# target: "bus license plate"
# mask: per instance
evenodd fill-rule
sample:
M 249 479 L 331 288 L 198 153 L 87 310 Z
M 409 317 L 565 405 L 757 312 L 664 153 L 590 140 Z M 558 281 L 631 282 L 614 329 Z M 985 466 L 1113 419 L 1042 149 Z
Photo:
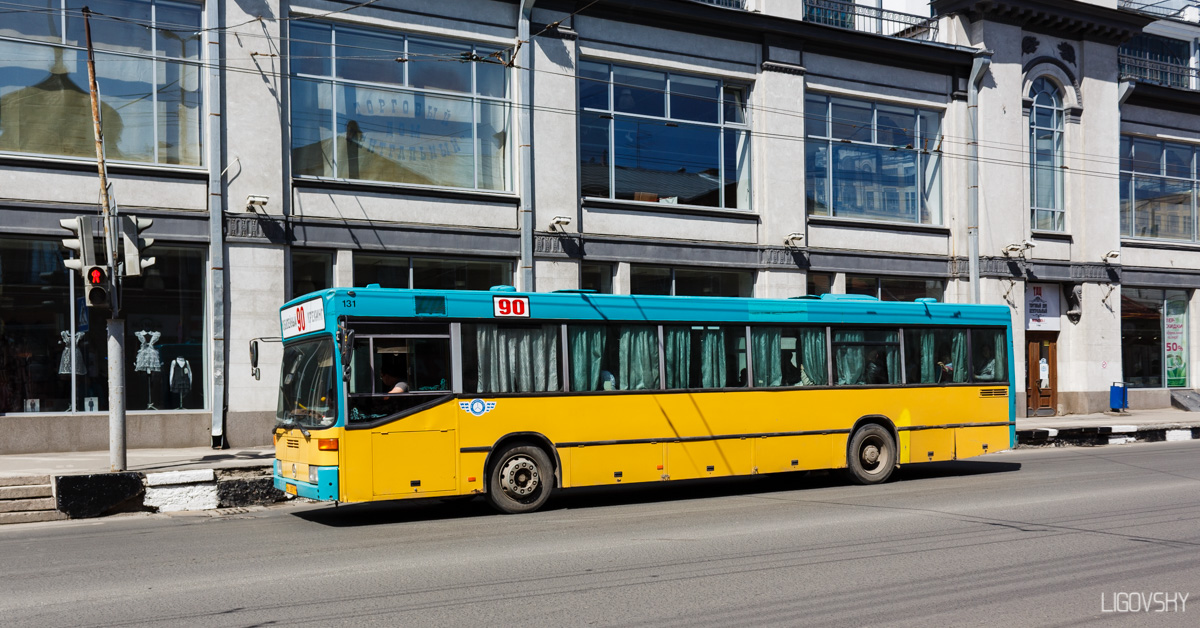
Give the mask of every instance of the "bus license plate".
M 296 485 L 290 484 L 285 484 L 285 492 L 292 495 L 297 495 L 297 490 Z

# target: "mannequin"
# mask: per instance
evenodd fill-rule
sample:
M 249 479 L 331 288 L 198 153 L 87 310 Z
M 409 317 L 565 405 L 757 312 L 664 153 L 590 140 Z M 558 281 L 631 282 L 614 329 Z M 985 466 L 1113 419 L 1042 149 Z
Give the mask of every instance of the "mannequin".
M 161 338 L 161 333 L 157 331 L 143 331 L 134 332 L 141 344 L 135 358 L 135 372 L 146 372 L 148 379 L 148 399 L 147 410 L 156 410 L 157 408 L 153 405 L 151 381 L 154 373 L 162 371 L 162 363 L 160 354 L 157 348 L 152 345 Z
M 192 373 L 188 362 L 184 357 L 180 356 L 175 358 L 171 365 L 170 369 L 169 384 L 171 392 L 179 395 L 179 404 L 178 409 L 183 409 L 185 397 L 190 393 L 192 385 Z
M 74 335 L 74 349 L 72 353 L 72 335 L 67 331 L 60 331 L 64 347 L 61 357 L 58 371 L 59 375 L 86 375 L 86 368 L 83 358 L 81 343 L 84 333 L 80 331 Z M 72 398 L 67 411 L 71 412 L 75 410 L 75 399 Z

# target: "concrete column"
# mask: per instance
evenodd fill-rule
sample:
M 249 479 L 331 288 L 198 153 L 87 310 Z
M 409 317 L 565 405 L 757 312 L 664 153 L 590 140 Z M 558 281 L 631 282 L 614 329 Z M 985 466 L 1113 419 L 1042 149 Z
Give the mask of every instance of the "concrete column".
M 353 287 L 353 251 L 347 250 L 336 250 L 333 271 L 333 287 Z

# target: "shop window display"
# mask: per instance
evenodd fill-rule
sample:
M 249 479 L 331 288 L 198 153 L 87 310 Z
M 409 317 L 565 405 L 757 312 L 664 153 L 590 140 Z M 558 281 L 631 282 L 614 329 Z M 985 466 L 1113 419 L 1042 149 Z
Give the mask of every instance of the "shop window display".
M 106 322 L 108 311 L 83 307 L 81 278 L 63 267 L 64 252 L 58 239 L 5 239 L 0 239 L 0 413 L 106 412 L 108 408 Z M 158 261 L 141 277 L 127 278 L 123 289 L 122 314 L 126 322 L 126 377 L 128 410 L 199 409 L 206 407 L 204 341 L 204 254 L 203 249 L 155 245 L 154 251 Z M 168 373 L 161 365 L 180 357 L 189 363 L 193 384 L 184 396 L 172 396 Z

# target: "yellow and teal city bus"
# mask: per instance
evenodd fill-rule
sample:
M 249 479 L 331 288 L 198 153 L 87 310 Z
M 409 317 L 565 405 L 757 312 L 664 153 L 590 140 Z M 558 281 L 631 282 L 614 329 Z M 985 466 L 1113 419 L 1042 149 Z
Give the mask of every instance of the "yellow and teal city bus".
M 608 295 L 579 291 L 523 294 L 503 285 L 484 292 L 384 289 L 376 287 L 326 290 L 295 299 L 281 308 L 283 352 L 275 442 L 274 486 L 294 495 L 343 503 L 482 494 L 501 512 L 528 512 L 540 508 L 555 489 L 822 469 L 846 469 L 852 480 L 867 484 L 884 482 L 900 464 L 961 459 L 1011 448 L 1015 438 L 1011 321 L 1008 307 L 938 303 L 932 299 L 893 303 L 855 295 L 770 299 Z

